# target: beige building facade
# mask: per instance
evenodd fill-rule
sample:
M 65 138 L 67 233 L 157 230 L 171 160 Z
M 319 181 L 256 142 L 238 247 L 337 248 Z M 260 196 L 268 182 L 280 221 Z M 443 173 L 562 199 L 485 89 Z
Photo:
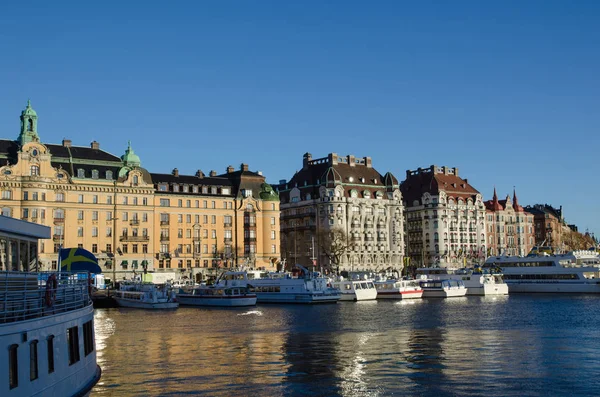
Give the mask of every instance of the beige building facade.
M 244 265 L 259 268 L 274 268 L 279 258 L 279 197 L 260 173 L 250 171 L 245 163 L 237 171 L 230 166 L 221 176 L 213 171 L 206 177 L 200 170 L 193 176 L 180 175 L 176 169 L 170 174 L 152 174 L 142 167 L 140 159 L 129 145 L 123 156 L 119 157 L 102 150 L 95 140 L 89 147 L 74 146 L 67 138 L 60 145 L 42 143 L 37 132 L 38 120 L 37 114 L 29 103 L 21 115 L 21 130 L 17 140 L 0 140 L 0 206 L 2 215 L 21 219 L 52 227 L 52 238 L 39 242 L 39 270 L 56 270 L 58 265 L 58 251 L 60 247 L 82 247 L 95 254 L 103 271 L 119 279 L 144 271 L 176 272 L 178 277 L 214 273 L 220 268 Z

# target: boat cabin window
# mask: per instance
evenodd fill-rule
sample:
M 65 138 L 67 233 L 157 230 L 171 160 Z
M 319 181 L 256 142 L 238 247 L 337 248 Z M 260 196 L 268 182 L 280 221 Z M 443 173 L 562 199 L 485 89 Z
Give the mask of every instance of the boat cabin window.
M 18 344 L 14 344 L 9 347 L 9 381 L 10 389 L 15 389 L 18 385 Z
M 349 284 L 345 284 L 345 286 L 344 284 L 345 290 L 351 290 L 352 288 L 353 287 Z
M 68 329 L 67 334 L 67 339 L 69 355 L 69 365 L 72 365 L 80 361 L 79 342 L 78 331 L 78 327 L 76 326 Z
M 38 379 L 38 349 L 37 351 L 38 344 L 38 340 L 34 340 L 30 342 L 30 380 L 32 381 Z
M 89 321 L 83 324 L 84 349 L 84 353 L 86 357 L 87 356 L 94 351 L 94 347 L 93 328 L 92 321 Z
M 54 342 L 53 344 L 54 339 L 54 335 L 50 335 L 47 339 L 47 347 L 48 367 L 48 372 L 49 374 L 54 372 Z

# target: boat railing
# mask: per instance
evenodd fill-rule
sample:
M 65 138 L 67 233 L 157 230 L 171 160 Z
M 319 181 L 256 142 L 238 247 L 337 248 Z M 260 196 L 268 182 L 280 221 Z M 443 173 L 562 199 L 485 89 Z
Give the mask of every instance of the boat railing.
M 0 324 L 28 320 L 67 312 L 85 307 L 91 304 L 90 291 L 91 287 L 86 274 L 80 275 L 69 273 L 0 272 Z

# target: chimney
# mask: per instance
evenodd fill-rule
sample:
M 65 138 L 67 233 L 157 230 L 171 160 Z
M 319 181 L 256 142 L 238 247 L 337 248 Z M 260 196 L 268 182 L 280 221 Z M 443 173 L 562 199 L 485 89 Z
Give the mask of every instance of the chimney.
M 308 169 L 309 163 L 312 159 L 312 155 L 308 152 L 303 155 L 303 169 L 306 170 Z
M 465 178 L 464 180 L 465 184 L 468 184 L 468 178 Z
M 203 178 L 204 176 L 203 172 L 201 170 L 197 170 L 197 171 L 195 175 L 195 176 L 199 178 Z
M 458 167 L 454 167 L 453 169 L 454 175 L 458 177 L 459 175 L 458 171 Z
M 353 155 L 348 155 L 347 157 L 347 161 L 349 165 L 349 166 L 354 167 L 356 165 L 355 156 Z
M 227 173 L 233 173 L 234 171 L 234 167 L 230 165 L 227 168 Z
M 330 153 L 328 156 L 328 162 L 330 166 L 334 166 L 338 164 L 338 155 L 335 153 Z
M 366 167 L 368 168 L 372 168 L 372 161 L 371 157 L 367 157 L 369 156 L 365 157 L 364 158 L 364 162 Z
M 62 143 L 63 147 L 71 147 L 72 145 L 72 141 L 69 139 L 63 139 Z
M 448 175 L 448 167 L 446 166 L 442 166 L 443 173 L 444 175 Z
M 98 142 L 94 140 L 95 141 L 91 142 L 91 148 L 95 150 L 99 150 L 100 149 L 100 145 L 99 142 Z
M 244 171 L 248 171 L 248 164 L 242 163 L 241 166 L 241 170 Z
M 172 175 L 176 177 L 180 176 L 179 175 L 179 172 L 177 168 L 174 168 L 172 172 Z
M 213 170 L 211 170 L 209 174 L 210 177 L 215 177 L 217 176 L 217 172 Z

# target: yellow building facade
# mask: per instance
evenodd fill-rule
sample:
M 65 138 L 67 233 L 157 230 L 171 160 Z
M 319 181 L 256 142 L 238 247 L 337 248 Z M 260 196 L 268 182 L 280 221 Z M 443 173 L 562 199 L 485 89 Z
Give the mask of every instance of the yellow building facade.
M 129 145 L 123 156 L 119 157 L 102 150 L 96 141 L 88 147 L 74 146 L 69 139 L 59 145 L 42 143 L 37 132 L 37 115 L 29 103 L 21 115 L 21 131 L 17 140 L 0 140 L 0 209 L 4 215 L 52 227 L 52 239 L 42 240 L 39 249 L 40 270 L 56 270 L 58 265 L 58 251 L 60 247 L 82 247 L 94 253 L 107 277 L 121 279 L 143 271 L 176 273 L 178 277 L 214 273 L 220 268 L 242 266 L 273 269 L 280 258 L 279 245 L 279 198 L 261 173 L 251 172 L 245 163 L 237 170 L 230 166 L 220 176 L 213 170 L 208 176 L 199 171 L 194 175 L 180 175 L 177 169 L 168 174 L 151 173 L 141 167 L 140 159 Z

